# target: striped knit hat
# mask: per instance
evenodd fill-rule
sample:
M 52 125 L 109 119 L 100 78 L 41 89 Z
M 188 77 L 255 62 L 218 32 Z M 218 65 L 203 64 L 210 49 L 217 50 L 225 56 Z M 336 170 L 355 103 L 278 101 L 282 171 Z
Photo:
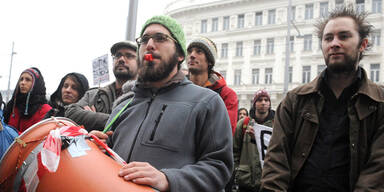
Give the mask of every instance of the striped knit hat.
M 217 57 L 217 49 L 215 43 L 211 40 L 206 37 L 201 36 L 192 40 L 190 44 L 189 44 L 187 49 L 189 52 L 191 48 L 196 47 L 197 47 L 203 50 L 205 53 L 207 59 L 210 64 L 214 65 Z
M 253 105 L 255 105 L 256 101 L 261 97 L 267 97 L 270 102 L 270 96 L 266 90 L 265 89 L 261 89 L 259 90 L 255 93 L 255 95 L 253 101 Z

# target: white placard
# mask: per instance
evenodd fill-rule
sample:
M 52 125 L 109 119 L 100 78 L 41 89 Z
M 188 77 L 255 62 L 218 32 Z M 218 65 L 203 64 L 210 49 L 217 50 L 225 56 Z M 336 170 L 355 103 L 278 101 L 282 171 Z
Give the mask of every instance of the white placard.
M 255 136 L 257 147 L 262 168 L 263 166 L 264 160 L 266 152 L 267 152 L 267 148 L 269 144 L 273 129 L 270 127 L 262 125 L 255 123 L 253 127 L 254 128 Z
M 100 85 L 100 83 L 108 82 L 109 81 L 109 77 L 108 60 L 108 54 L 103 55 L 93 60 L 92 64 L 93 70 L 93 84 L 96 85 Z

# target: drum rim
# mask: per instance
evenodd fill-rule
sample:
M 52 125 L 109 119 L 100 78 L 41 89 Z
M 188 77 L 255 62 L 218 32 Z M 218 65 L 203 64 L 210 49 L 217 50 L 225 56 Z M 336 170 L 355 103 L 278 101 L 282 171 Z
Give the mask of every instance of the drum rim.
M 46 123 L 49 122 L 53 121 L 64 122 L 71 124 L 73 125 L 71 126 L 80 126 L 72 120 L 68 118 L 64 117 L 51 117 L 46 119 L 45 119 L 33 125 L 26 130 L 20 135 L 16 137 L 14 141 L 13 141 L 5 152 L 1 159 L 0 160 L 0 166 L 3 159 L 14 144 L 16 141 L 17 143 L 16 138 L 20 138 L 25 134 L 27 134 L 36 127 Z

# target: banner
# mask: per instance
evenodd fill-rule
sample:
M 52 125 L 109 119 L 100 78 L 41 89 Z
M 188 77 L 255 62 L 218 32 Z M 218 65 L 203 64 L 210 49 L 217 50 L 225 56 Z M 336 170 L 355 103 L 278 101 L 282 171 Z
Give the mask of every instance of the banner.
M 255 123 L 253 126 L 255 134 L 255 136 L 257 147 L 259 154 L 261 165 L 261 167 L 263 167 L 265 155 L 269 144 L 273 129 L 270 127 L 269 127 Z
M 102 83 L 107 82 L 109 81 L 109 77 L 108 60 L 108 54 L 101 56 L 93 60 L 92 64 L 93 70 L 93 85 L 98 86 Z

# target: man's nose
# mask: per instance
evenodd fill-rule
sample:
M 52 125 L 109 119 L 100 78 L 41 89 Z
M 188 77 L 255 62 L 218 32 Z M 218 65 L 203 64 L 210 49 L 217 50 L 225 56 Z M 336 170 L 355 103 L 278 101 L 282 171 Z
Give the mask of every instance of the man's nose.
M 331 48 L 336 48 L 340 47 L 340 40 L 339 39 L 335 37 L 335 39 L 334 37 L 332 41 L 331 42 Z
M 189 55 L 190 59 L 194 59 L 195 57 L 195 52 L 193 50 Z
M 150 38 L 147 43 L 146 45 L 146 49 L 149 50 L 153 50 L 155 47 L 155 43 L 153 39 L 154 38 Z

